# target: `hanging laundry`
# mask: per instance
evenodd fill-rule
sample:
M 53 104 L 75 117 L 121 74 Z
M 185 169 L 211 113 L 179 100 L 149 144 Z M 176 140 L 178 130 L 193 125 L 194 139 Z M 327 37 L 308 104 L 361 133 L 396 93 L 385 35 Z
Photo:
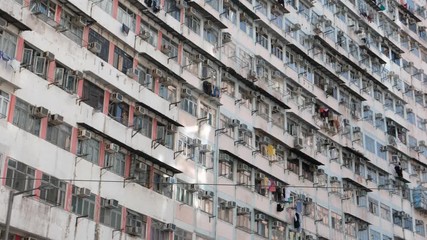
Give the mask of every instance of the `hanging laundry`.
M 267 155 L 267 156 L 271 157 L 276 155 L 276 150 L 273 145 L 269 144 L 266 149 Z
M 291 192 L 289 188 L 285 188 L 284 195 L 284 197 L 286 202 L 290 202 L 290 198 Z
M 294 228 L 299 230 L 301 226 L 300 219 L 300 215 L 299 213 L 295 213 L 294 220 Z
M 271 180 L 270 179 L 270 184 L 268 189 L 269 189 L 270 192 L 276 192 L 276 185 L 275 181 Z
M 212 84 L 210 82 L 206 81 L 203 82 L 203 87 L 202 85 L 204 93 L 209 95 L 210 97 L 212 94 Z
M 274 196 L 276 202 L 283 202 L 284 196 L 283 198 L 282 188 L 278 187 L 276 187 L 276 190 Z
M 296 204 L 296 212 L 300 214 L 302 213 L 303 207 L 303 202 L 302 200 L 298 200 Z
M 279 203 L 278 202 L 276 209 L 277 212 L 282 212 L 284 209 L 284 207 Z

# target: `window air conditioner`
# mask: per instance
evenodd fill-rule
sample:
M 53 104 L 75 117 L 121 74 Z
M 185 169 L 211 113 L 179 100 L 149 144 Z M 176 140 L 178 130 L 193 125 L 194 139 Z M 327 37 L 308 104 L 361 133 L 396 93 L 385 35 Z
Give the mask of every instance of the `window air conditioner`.
M 83 198 L 90 197 L 91 193 L 91 190 L 87 188 L 78 188 L 77 191 L 76 195 L 80 198 Z
M 142 229 L 141 227 L 131 226 L 126 226 L 126 233 L 130 234 L 128 235 L 137 236 L 141 236 L 142 234 Z
M 175 231 L 176 229 L 176 225 L 171 223 L 168 223 L 164 225 L 162 230 L 165 231 Z
M 198 191 L 199 190 L 199 186 L 195 184 L 186 184 L 186 185 L 185 187 L 188 192 L 192 192 L 193 193 Z
M 238 130 L 241 131 L 245 131 L 243 132 L 248 131 L 248 128 L 246 124 L 241 124 L 240 123 L 239 128 Z
M 52 53 L 48 51 L 47 51 L 43 53 L 43 57 L 44 57 L 49 61 L 55 61 L 55 55 Z
M 37 118 L 43 118 L 48 116 L 49 114 L 49 110 L 43 107 L 33 107 L 32 110 L 32 115 Z
M 58 114 L 52 114 L 54 115 L 50 115 L 49 118 L 49 124 L 57 126 L 55 125 L 59 125 L 63 123 L 64 122 L 63 120 L 63 116 L 62 116 Z
M 86 27 L 87 24 L 85 19 L 83 18 L 85 17 L 79 16 L 75 16 L 77 17 L 73 17 L 71 22 L 74 26 L 81 27 L 81 28 Z
M 236 119 L 230 119 L 228 125 L 228 127 L 232 128 L 236 127 L 240 125 L 240 120 Z
M 141 106 L 136 106 L 134 112 L 135 115 L 137 116 L 141 116 L 147 114 L 147 112 L 145 108 Z
M 250 209 L 246 207 L 239 207 L 237 210 L 237 215 L 246 215 L 250 214 Z
M 200 63 L 205 61 L 206 60 L 204 56 L 202 55 L 204 54 L 194 54 L 192 60 L 196 63 Z
M 330 178 L 330 182 L 332 183 L 340 181 L 338 179 L 338 177 L 334 176 L 333 176 L 331 177 Z
M 357 133 L 361 132 L 361 128 L 359 127 L 353 127 L 353 133 Z
M 222 34 L 222 43 L 224 44 L 228 43 L 232 41 L 231 34 L 232 33 L 225 32 L 223 33 Z
M 135 171 L 138 172 L 143 172 L 147 171 L 148 167 L 147 165 L 141 162 L 137 162 L 135 165 Z
M 256 174 L 256 179 L 261 180 L 263 180 L 265 177 L 266 176 L 262 173 L 258 172 Z
M 123 102 L 123 95 L 119 93 L 113 93 L 111 96 L 111 101 L 114 103 L 118 103 Z
M 212 29 L 214 25 L 212 21 L 208 20 L 204 22 L 204 29 Z
M 212 151 L 212 146 L 208 144 L 203 144 L 200 149 L 199 151 L 203 153 L 210 152 Z
M 152 70 L 152 75 L 153 77 L 158 78 L 163 77 L 163 71 L 157 68 Z
M 219 162 L 229 162 L 231 161 L 231 157 L 229 155 L 222 153 L 219 155 Z
M 250 169 L 248 165 L 243 163 L 239 163 L 237 167 L 237 171 L 240 172 L 246 172 L 250 171 Z
M 167 129 L 166 129 L 168 133 L 176 133 L 177 131 L 177 126 L 173 124 L 169 123 L 167 126 Z
M 282 227 L 282 222 L 278 221 L 273 221 L 272 226 L 272 228 L 278 228 Z
M 103 203 L 103 207 L 112 209 L 113 208 L 118 208 L 119 204 L 117 200 L 113 199 L 105 199 Z
M 181 91 L 181 98 L 187 98 L 192 96 L 192 91 L 190 89 L 186 88 L 182 88 Z
M 214 192 L 212 191 L 203 190 L 199 192 L 199 198 L 204 199 L 209 199 L 214 197 Z
M 91 139 L 92 135 L 93 134 L 89 131 L 84 129 L 79 129 L 78 132 L 78 139 L 83 140 L 87 139 Z
M 188 7 L 188 5 L 186 1 L 184 0 L 176 0 L 176 7 L 180 9 L 184 9 Z
M 230 209 L 235 208 L 237 206 L 235 201 L 229 201 L 225 202 L 224 206 L 225 208 Z
M 133 68 L 130 68 L 126 70 L 126 75 L 130 78 L 135 78 L 133 77 L 138 76 L 138 70 Z
M 112 143 L 108 144 L 106 144 L 105 149 L 106 152 L 111 153 L 115 153 L 119 152 L 120 148 L 120 146 L 116 144 Z
M 294 148 L 298 149 L 302 149 L 304 146 L 304 142 L 303 138 L 296 137 L 294 143 Z
M 6 20 L 2 18 L 0 18 L 0 29 L 6 29 L 8 24 Z
M 256 214 L 255 215 L 255 221 L 265 221 L 266 219 L 265 215 L 260 213 Z
M 165 44 L 161 46 L 161 50 L 160 51 L 166 55 L 167 55 L 172 51 L 172 47 L 168 44 Z
M 145 30 L 141 30 L 139 34 L 137 35 L 143 40 L 147 40 L 151 37 L 151 33 L 150 32 Z
M 98 42 L 92 42 L 88 44 L 88 50 L 95 54 L 100 54 L 102 49 L 102 45 Z

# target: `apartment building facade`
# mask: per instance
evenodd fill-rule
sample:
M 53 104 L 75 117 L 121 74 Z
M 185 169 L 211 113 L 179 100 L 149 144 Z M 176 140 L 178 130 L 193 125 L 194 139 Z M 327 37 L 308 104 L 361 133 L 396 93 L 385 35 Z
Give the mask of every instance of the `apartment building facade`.
M 0 201 L 7 206 L 9 194 L 36 189 L 13 198 L 9 239 L 97 239 L 204 240 L 261 239 L 346 239 L 353 240 L 425 239 L 427 223 L 427 148 L 426 142 L 427 72 L 427 13 L 425 0 L 289 0 L 192 0 L 0 0 Z M 7 207 L 0 209 L 0 237 L 4 235 Z

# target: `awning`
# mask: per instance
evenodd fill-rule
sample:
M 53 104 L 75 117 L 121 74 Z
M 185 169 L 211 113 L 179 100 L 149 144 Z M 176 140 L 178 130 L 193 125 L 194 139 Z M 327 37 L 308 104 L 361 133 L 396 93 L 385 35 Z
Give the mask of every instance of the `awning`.
M 25 24 L 14 17 L 1 9 L 0 10 L 0 17 L 4 19 L 9 23 L 14 25 L 15 26 L 21 31 L 31 31 L 32 29 L 26 25 Z
M 245 6 L 241 1 L 237 0 L 231 0 L 238 8 L 243 10 L 243 12 L 247 14 L 254 20 L 260 19 L 259 18 L 253 9 L 251 9 Z
M 396 176 L 395 177 L 396 179 L 402 182 L 407 183 L 409 183 L 412 182 L 402 177 Z
M 367 223 L 365 224 L 371 225 L 371 223 L 367 222 L 366 219 L 363 219 L 356 216 L 350 213 L 346 210 L 344 208 L 344 214 L 358 220 L 360 222 Z
M 406 4 L 399 3 L 401 4 L 398 4 L 398 6 L 402 11 L 403 9 L 403 12 L 407 14 L 417 22 L 421 22 L 423 20 L 421 19 L 415 14 L 414 15 L 414 10 L 409 8 L 409 6 L 406 2 Z
M 141 102 L 137 102 L 137 104 L 143 106 L 145 108 L 147 108 L 156 115 L 162 118 L 167 120 L 170 123 L 178 127 L 183 127 L 183 125 L 173 119 L 170 118 L 159 111 L 151 107 L 145 103 Z
M 295 118 L 299 121 L 301 121 L 305 123 L 305 124 L 310 126 L 313 129 L 319 130 L 321 128 L 315 124 L 309 122 L 305 119 L 300 116 L 299 113 L 298 113 L 287 111 L 288 116 L 290 115 Z
M 156 164 L 170 171 L 174 174 L 182 173 L 183 172 L 179 170 L 174 167 L 167 164 L 140 150 L 135 149 L 127 145 L 108 135 L 83 122 L 77 122 L 77 126 L 78 125 L 101 136 L 106 139 L 113 143 L 114 143 L 127 150 L 130 152 L 140 156 L 150 161 L 154 164 Z
M 368 192 L 372 192 L 372 190 L 363 185 L 352 179 L 351 178 L 343 177 L 342 180 L 349 182 L 353 185 L 354 185 L 359 189 L 360 189 L 364 190 Z
M 198 11 L 204 18 L 204 19 L 209 20 L 213 22 L 222 29 L 226 29 L 227 27 L 223 22 L 218 19 L 208 11 L 206 10 L 204 6 L 198 5 L 200 4 L 194 1 L 189 1 L 188 4 L 191 8 L 192 7 Z M 206 4 L 204 1 L 202 2 Z
M 128 2 L 132 4 L 134 6 L 139 10 L 142 12 L 143 11 L 147 9 L 147 8 L 142 2 L 142 0 L 128 0 Z
M 319 166 L 324 165 L 324 164 L 307 154 L 303 152 L 298 149 L 294 148 L 291 148 L 291 152 L 295 153 L 296 155 L 300 157 L 304 160 L 308 161 L 308 162 L 313 164 L 317 166 Z

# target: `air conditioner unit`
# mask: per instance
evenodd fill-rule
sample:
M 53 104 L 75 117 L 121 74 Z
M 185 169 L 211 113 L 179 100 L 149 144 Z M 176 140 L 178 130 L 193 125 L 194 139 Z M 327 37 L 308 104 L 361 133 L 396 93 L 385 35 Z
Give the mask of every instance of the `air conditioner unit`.
M 141 106 L 136 106 L 134 112 L 135 115 L 137 116 L 141 116 L 147 114 L 147 112 L 145 108 Z
M 79 129 L 78 132 L 78 139 L 83 140 L 87 139 L 91 139 L 92 135 L 93 134 L 89 131 L 84 129 Z
M 245 132 L 248 131 L 248 128 L 246 124 L 240 124 L 239 127 L 239 129 L 237 130 Z
M 49 118 L 49 124 L 54 125 L 59 125 L 63 123 L 64 122 L 63 120 L 63 116 L 62 116 L 58 114 L 52 114 L 54 115 L 50 115 Z
M 353 127 L 353 133 L 357 133 L 361 132 L 361 128 L 359 127 Z
M 187 98 L 192 96 L 192 91 L 188 88 L 182 88 L 181 91 L 181 98 Z
M 285 147 L 284 149 L 283 145 L 278 144 L 276 147 L 276 150 L 280 152 L 285 150 Z
M 332 183 L 337 182 L 339 181 L 338 177 L 334 176 L 331 176 L 330 179 L 331 184 Z
M 353 223 L 354 221 L 353 217 L 348 215 L 346 215 L 345 218 L 345 223 Z
M 8 23 L 5 19 L 1 18 L 0 19 L 0 29 L 6 29 L 8 24 Z
M 47 51 L 43 53 L 43 56 L 49 61 L 55 61 L 55 55 L 52 53 L 48 51 Z
M 280 111 L 280 107 L 276 105 L 272 107 L 272 113 L 279 113 Z
M 140 236 L 142 235 L 142 231 L 143 231 L 142 227 L 130 226 L 126 226 L 126 233 L 130 234 L 128 235 L 136 236 Z
M 261 95 L 257 96 L 257 101 L 262 102 L 266 101 L 265 100 L 265 96 L 264 95 Z
M 298 149 L 302 149 L 304 146 L 304 140 L 303 138 L 297 137 L 296 139 L 295 137 L 294 144 L 294 148 Z
M 172 47 L 168 44 L 165 44 L 161 46 L 161 50 L 160 51 L 166 55 L 167 55 L 172 51 Z
M 324 169 L 317 169 L 317 175 L 324 175 L 325 173 Z
M 172 133 L 176 133 L 177 131 L 177 126 L 173 124 L 169 123 L 167 126 L 166 130 L 168 131 L 166 132 Z
M 87 188 L 78 188 L 77 191 L 76 195 L 80 198 L 83 198 L 90 197 L 91 193 L 91 190 Z
M 190 142 L 190 145 L 193 147 L 200 147 L 202 144 L 201 139 L 195 138 Z
M 214 197 L 214 192 L 212 191 L 203 190 L 199 191 L 199 198 L 205 199 L 209 199 Z
M 156 78 L 160 78 L 163 77 L 163 71 L 161 69 L 155 68 L 157 69 L 153 69 L 152 72 L 152 76 Z
M 244 207 L 239 207 L 237 210 L 237 215 L 247 215 L 251 213 L 250 208 Z
M 49 110 L 47 108 L 41 107 L 33 107 L 32 110 L 32 115 L 37 118 L 43 118 L 48 116 L 49 114 Z
M 125 25 L 127 24 L 122 24 L 121 30 L 123 34 L 124 33 L 126 35 L 128 35 L 130 30 L 129 26 Z
M 237 206 L 235 201 L 227 201 L 226 203 L 225 201 L 224 207 L 228 209 L 236 208 L 236 206 Z
M 204 29 L 212 29 L 214 26 L 213 22 L 210 20 L 206 20 L 204 23 Z
M 71 20 L 71 22 L 74 26 L 81 27 L 85 27 L 87 24 L 86 19 L 85 21 L 84 17 L 80 16 L 75 16 L 77 17 L 73 17 Z
M 265 215 L 260 213 L 256 214 L 255 215 L 255 221 L 265 221 L 266 219 Z
M 201 147 L 199 151 L 203 153 L 210 152 L 212 151 L 212 146 L 208 144 L 204 144 L 202 145 L 201 146 Z
M 114 103 L 118 103 L 123 102 L 123 95 L 119 93 L 113 93 L 111 96 L 111 101 Z
M 231 158 L 230 155 L 221 153 L 219 156 L 219 162 L 229 162 L 233 160 Z
M 200 63 L 206 60 L 204 56 L 201 54 L 194 54 L 192 58 L 192 60 L 196 63 Z
M 222 43 L 224 44 L 228 43 L 232 41 L 231 34 L 232 33 L 225 32 L 223 33 L 222 34 Z
M 160 79 L 159 77 L 159 82 L 165 86 L 169 86 L 174 85 L 174 80 L 170 77 L 161 77 Z
M 195 184 L 186 184 L 186 190 L 190 192 L 197 192 L 199 190 L 199 186 Z
M 387 152 L 388 151 L 388 147 L 386 146 L 381 146 L 380 149 L 381 152 Z
M 421 220 L 416 219 L 415 221 L 415 225 L 419 225 L 417 226 L 421 225 L 424 225 L 424 222 Z
M 120 148 L 120 146 L 116 144 L 112 143 L 108 144 L 106 144 L 105 149 L 106 152 L 111 153 L 115 153 L 119 152 Z
M 283 226 L 282 222 L 278 221 L 273 221 L 272 224 L 272 228 L 279 228 Z
M 137 35 L 143 40 L 147 40 L 151 37 L 151 33 L 150 32 L 145 30 L 141 30 L 139 34 Z
M 408 108 L 406 109 L 406 113 L 410 114 L 408 113 L 413 113 L 413 109 L 411 108 Z
M 363 111 L 366 111 L 364 112 L 369 111 L 370 111 L 370 106 L 366 105 L 364 106 L 363 107 Z
M 236 127 L 240 125 L 240 120 L 236 119 L 230 119 L 228 122 L 227 127 L 232 128 Z
M 130 68 L 126 70 L 126 74 L 129 78 L 133 78 L 138 75 L 138 70 L 133 68 Z
M 343 119 L 343 124 L 346 126 L 350 125 L 350 123 L 349 119 Z
M 375 115 L 375 119 L 382 119 L 383 118 L 383 114 L 381 113 L 376 113 Z
M 98 42 L 92 42 L 88 44 L 88 50 L 95 54 L 100 54 L 102 49 L 102 45 Z
M 237 166 L 237 171 L 240 172 L 246 172 L 250 171 L 250 169 L 248 165 L 243 163 L 239 163 Z
M 180 9 L 183 9 L 188 7 L 188 5 L 186 1 L 182 0 L 177 0 L 175 1 L 176 3 L 176 7 Z
M 190 15 L 197 15 L 197 10 L 195 8 L 191 7 L 187 9 L 186 13 Z
M 119 204 L 117 200 L 113 199 L 105 199 L 103 203 L 103 207 L 112 209 L 113 208 L 118 208 Z
M 293 25 L 291 29 L 293 31 L 297 31 L 301 29 L 301 24 L 300 24 L 297 23 Z
M 257 81 L 257 75 L 256 71 L 252 70 L 250 70 L 247 77 L 248 79 L 254 82 Z
M 138 172 L 146 172 L 148 170 L 148 166 L 145 164 L 141 162 L 137 162 L 135 165 L 135 171 Z
M 422 147 L 426 147 L 426 142 L 423 140 L 422 140 L 418 142 L 418 145 Z
M 166 223 L 168 224 L 165 224 L 162 230 L 165 231 L 175 231 L 176 229 L 176 225 L 171 223 Z
M 257 172 L 255 176 L 257 178 L 255 179 L 262 180 L 266 177 L 265 176 L 263 173 L 259 172 Z

